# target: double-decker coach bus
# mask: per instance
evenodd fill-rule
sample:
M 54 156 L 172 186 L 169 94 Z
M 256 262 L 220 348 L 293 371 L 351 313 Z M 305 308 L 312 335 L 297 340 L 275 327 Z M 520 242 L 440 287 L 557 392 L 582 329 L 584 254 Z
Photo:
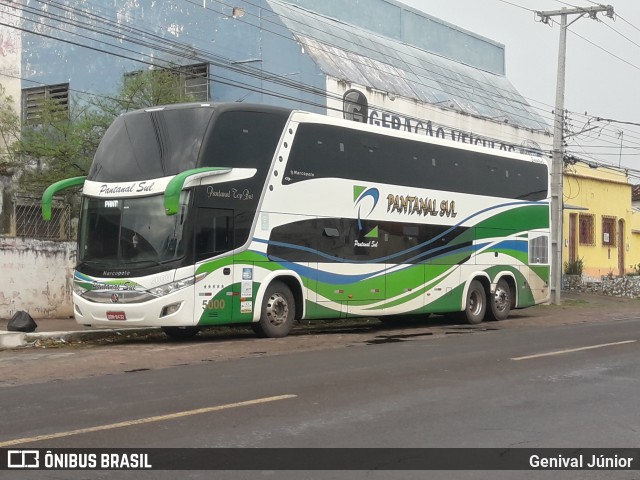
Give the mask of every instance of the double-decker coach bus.
M 232 104 L 189 104 L 151 108 L 120 115 L 105 133 L 87 176 L 67 179 L 50 186 L 43 195 L 43 216 L 50 217 L 52 196 L 62 188 L 83 185 L 73 297 L 75 318 L 79 324 L 108 327 L 159 326 L 171 337 L 195 335 L 202 326 L 250 324 L 259 336 L 286 337 L 296 320 L 361 316 L 379 317 L 404 314 L 455 313 L 473 325 L 487 319 L 505 319 L 511 310 L 549 300 L 549 232 L 548 165 L 538 158 L 282 108 L 236 103 Z

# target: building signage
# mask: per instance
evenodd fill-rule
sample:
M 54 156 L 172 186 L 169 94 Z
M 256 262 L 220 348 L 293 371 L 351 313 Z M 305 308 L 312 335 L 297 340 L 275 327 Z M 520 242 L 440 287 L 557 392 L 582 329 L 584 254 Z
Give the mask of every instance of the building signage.
M 346 91 L 343 97 L 343 115 L 345 119 L 392 129 L 405 131 L 437 138 L 446 139 L 462 143 L 530 155 L 538 157 L 542 156 L 542 151 L 539 145 L 530 139 L 520 146 L 481 136 L 474 132 L 468 131 L 462 131 L 449 127 L 436 124 L 429 120 L 417 119 L 382 110 L 371 108 L 365 94 L 355 89 Z

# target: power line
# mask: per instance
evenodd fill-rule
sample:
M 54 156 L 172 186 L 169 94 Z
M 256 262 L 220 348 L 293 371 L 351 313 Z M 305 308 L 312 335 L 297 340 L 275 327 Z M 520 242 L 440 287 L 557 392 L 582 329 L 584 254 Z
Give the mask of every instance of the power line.
M 619 14 L 617 14 L 617 18 L 621 19 L 624 22 L 636 30 L 640 32 L 640 28 L 628 21 L 623 17 Z
M 28 33 L 53 39 L 61 42 L 66 43 L 100 52 L 147 65 L 151 67 L 157 67 L 172 70 L 171 66 L 166 63 L 157 60 L 153 61 L 146 61 L 138 57 L 132 57 L 120 54 L 82 43 L 72 41 L 30 30 L 22 28 L 22 30 Z M 69 33 L 95 41 L 95 39 L 90 38 L 75 32 L 68 32 L 58 27 L 52 25 L 48 25 L 49 28 L 62 31 Z M 107 44 L 113 47 L 143 56 L 145 55 L 138 52 L 119 45 Z M 213 65 L 224 66 L 229 66 L 222 60 L 217 63 L 215 59 L 209 59 Z M 155 44 L 147 44 L 146 46 L 154 50 L 167 51 Z M 250 74 L 246 69 L 236 68 L 235 71 L 245 74 Z M 185 58 L 194 59 L 194 56 L 181 55 Z M 126 37 L 127 41 L 131 40 L 135 43 L 141 43 L 136 41 Z M 93 32 L 105 34 L 93 28 Z M 203 58 L 195 58 L 201 61 Z M 224 76 L 219 78 L 224 80 Z M 108 42 L 99 42 L 103 44 Z M 174 51 L 168 52 L 174 54 Z M 234 70 L 232 67 L 230 70 Z
M 309 87 L 303 84 L 302 84 L 304 88 L 299 88 L 301 91 L 305 88 L 307 88 Z M 225 59 L 227 64 L 230 63 L 234 63 L 230 61 L 232 60 L 226 59 Z M 49 4 L 56 4 L 56 2 L 49 2 Z M 325 91 L 320 91 L 316 92 L 321 94 Z M 170 52 L 174 54 L 176 53 L 174 52 Z M 73 10 L 74 10 L 72 7 L 70 8 Z M 59 3 L 56 5 L 60 5 Z M 92 30 L 96 31 L 95 29 Z M 227 67 L 229 66 L 227 65 L 226 65 Z M 100 33 L 102 32 L 97 32 Z M 69 8 L 68 6 L 67 8 Z M 246 73 L 245 71 L 244 73 Z M 206 55 L 206 52 L 205 53 Z M 261 72 L 262 74 L 262 71 Z
M 220 3 L 224 4 L 225 3 L 219 0 L 215 0 L 218 2 L 216 3 Z M 190 2 L 188 3 L 193 3 L 192 1 L 188 0 L 186 0 Z M 519 5 L 512 4 L 512 5 L 517 6 Z M 523 8 L 526 10 L 531 10 L 529 9 Z M 215 12 L 220 13 L 222 12 L 218 12 L 217 11 Z M 213 9 L 207 8 L 211 10 Z M 508 3 L 510 2 L 505 2 Z
M 605 118 L 596 117 L 597 120 L 601 121 L 605 121 L 614 123 L 631 125 L 636 126 L 640 126 L 640 122 L 632 122 L 617 120 Z
M 269 78 L 264 77 L 264 72 L 260 71 L 261 78 L 264 80 L 265 79 L 270 81 L 274 81 L 274 78 L 269 77 Z M 140 59 L 136 58 L 134 59 L 130 57 L 124 56 L 124 58 L 125 58 L 136 61 L 140 61 Z M 317 91 L 313 93 L 322 94 L 327 94 L 323 91 Z M 151 64 L 155 64 L 152 62 L 146 61 L 142 61 L 142 63 Z M 246 69 L 242 69 L 242 73 L 246 73 Z M 109 53 L 110 52 L 105 52 L 101 49 L 98 49 L 105 53 Z M 72 42 L 78 45 L 81 45 L 77 42 Z M 95 50 L 95 47 L 87 46 L 89 48 L 94 48 Z M 57 38 L 59 39 L 57 40 L 63 41 L 65 40 Z M 224 65 L 227 67 L 230 65 L 226 64 Z M 304 87 L 308 90 L 308 86 Z M 37 35 L 37 32 L 33 32 L 31 33 L 36 33 Z M 56 3 L 54 2 L 48 2 L 51 3 Z
M 412 55 L 412 58 L 419 63 L 407 63 L 410 68 L 414 68 L 443 78 L 446 83 L 452 83 L 458 88 L 462 89 L 463 92 L 477 95 L 476 89 L 473 89 L 469 84 L 454 78 L 458 76 L 469 79 L 472 82 L 482 85 L 490 86 L 496 90 L 504 92 L 511 96 L 501 95 L 494 95 L 489 91 L 483 88 L 478 89 L 482 92 L 491 96 L 481 98 L 489 98 L 495 102 L 497 97 L 506 101 L 497 103 L 508 107 L 514 100 L 519 104 L 530 108 L 534 108 L 527 103 L 514 99 L 514 92 L 518 97 L 523 98 L 519 93 L 496 86 L 489 82 L 482 82 L 475 78 L 443 66 L 437 65 L 427 61 L 434 69 L 425 68 L 422 64 L 422 60 Z M 348 33 L 347 28 L 340 25 L 328 22 L 322 19 L 316 18 L 319 15 L 311 14 L 301 9 L 298 13 L 302 16 L 313 17 L 314 22 L 323 25 L 330 26 Z M 452 92 L 416 81 L 418 85 L 427 87 L 433 90 L 441 92 L 451 97 L 455 100 L 455 96 Z M 324 43 L 328 47 L 334 47 L 359 56 L 359 53 L 334 44 Z M 263 29 L 291 41 L 297 41 L 290 37 L 286 37 L 273 31 L 263 27 Z M 370 66 L 354 58 L 350 58 L 349 61 L 357 65 Z M 437 71 L 440 69 L 453 73 L 453 77 L 446 77 Z M 298 37 L 299 43 L 310 48 L 317 48 L 317 45 L 308 45 L 303 40 Z M 289 30 L 295 34 L 306 36 L 303 32 L 300 32 L 289 26 Z M 323 43 L 319 42 L 322 51 L 328 55 L 332 55 L 332 51 L 322 48 Z M 222 0 L 211 0 L 217 3 L 229 7 L 232 5 L 226 3 Z M 224 13 L 210 7 L 202 6 L 206 9 L 218 14 Z M 325 30 L 319 27 L 309 26 L 310 28 L 324 34 Z M 491 104 L 480 102 L 476 100 L 476 103 L 483 105 L 489 108 L 494 108 Z M 193 0 L 183 0 L 198 7 L 201 6 Z M 376 50 L 363 44 L 364 49 L 376 53 Z M 280 17 L 295 22 L 291 17 L 281 14 Z M 511 115 L 522 118 L 529 118 L 522 115 L 510 112 Z M 275 22 L 269 19 L 263 20 L 276 26 Z M 347 37 L 341 37 L 336 35 L 336 37 L 342 40 L 349 41 Z M 257 4 L 247 1 L 248 4 L 260 8 Z M 373 39 L 373 43 L 383 46 L 383 44 Z M 257 16 L 247 11 L 246 16 Z M 245 22 L 241 19 L 237 20 L 241 22 Z
M 536 12 L 534 10 L 514 3 L 506 0 L 498 0 L 499 2 L 512 6 L 534 13 Z
M 60 3 L 54 2 L 48 2 L 48 4 L 54 4 L 58 6 L 60 6 Z M 218 0 L 218 3 L 220 3 L 225 5 L 227 5 L 222 2 Z M 223 13 L 221 12 L 217 12 L 216 10 L 216 13 Z M 158 37 L 156 38 L 161 38 L 162 40 L 162 37 Z M 101 18 L 104 20 L 104 17 Z M 76 9 L 75 9 L 76 11 L 78 10 Z M 81 12 L 84 13 L 86 12 Z M 41 3 L 43 3 L 42 1 Z M 192 3 L 191 1 L 190 3 Z M 515 5 L 514 3 L 513 5 Z
M 571 33 L 577 36 L 585 41 L 615 58 L 630 66 L 635 69 L 640 70 L 640 67 L 628 61 L 593 42 L 583 36 L 572 30 L 570 30 Z
M 126 25 L 128 31 L 145 37 L 150 37 L 154 40 L 163 43 L 167 46 L 166 52 L 173 55 L 177 55 L 176 50 L 181 50 L 184 52 L 183 44 L 158 36 L 147 31 Z M 109 29 L 105 32 L 83 22 L 78 22 L 75 26 L 81 28 L 88 29 L 98 34 L 116 36 L 119 33 Z M 289 82 L 289 88 L 296 88 L 300 91 L 326 96 L 326 92 L 309 90 L 309 87 L 303 84 Z M 196 55 L 189 56 L 182 54 L 182 58 L 189 58 L 193 59 L 211 55 L 210 52 L 199 52 L 192 48 L 191 51 L 195 51 Z M 142 61 L 138 58 L 125 57 L 130 60 L 146 64 L 150 66 L 155 66 L 166 67 L 166 65 L 159 65 L 157 59 L 152 62 Z M 95 14 L 63 5 L 61 5 L 69 11 L 84 15 L 86 18 Z M 161 50 L 158 45 L 148 40 L 141 44 L 147 48 Z M 257 78 L 269 81 L 273 81 L 274 77 L 268 77 L 268 73 L 261 71 Z M 228 64 L 232 60 L 225 58 L 219 58 L 219 65 L 229 68 Z M 269 92 L 263 88 L 254 88 L 253 91 L 269 95 Z M 39 2 L 42 3 L 60 7 L 61 4 L 57 2 Z M 248 74 L 245 69 L 237 69 L 236 73 Z M 123 36 L 120 33 L 119 37 L 131 42 L 131 37 Z M 221 81 L 226 78 L 218 76 L 212 76 L 212 78 L 220 78 Z M 324 104 L 315 104 L 315 106 L 326 108 Z M 121 29 L 124 25 L 120 23 L 115 26 Z M 58 18 L 50 18 L 53 20 L 59 20 L 60 15 L 57 15 Z M 94 39 L 84 36 L 84 37 L 94 42 Z M 101 17 L 101 20 L 108 20 L 106 17 Z M 129 49 L 130 52 L 138 54 L 139 53 Z M 118 44 L 113 48 L 121 48 Z M 220 1 L 217 2 L 220 4 L 227 5 Z M 221 14 L 222 12 L 211 10 L 217 13 Z M 109 20 L 112 26 L 115 22 Z M 450 128 L 455 128 L 448 125 L 443 125 Z M 297 101 L 301 100 L 297 98 L 292 100 Z M 92 47 L 84 45 L 87 49 Z M 296 41 L 289 37 L 289 40 Z M 58 37 L 53 37 L 61 41 Z
M 208 7 L 204 7 L 208 10 L 210 10 L 216 13 L 222 14 L 224 12 L 220 12 L 212 9 Z M 219 0 L 215 0 L 216 2 L 225 6 L 230 6 Z M 470 87 L 469 86 L 461 82 L 461 86 L 466 89 Z M 60 4 L 56 2 L 46 2 L 49 4 L 55 4 L 59 6 Z M 260 8 L 260 6 L 253 4 L 250 2 L 248 2 L 249 4 L 254 5 L 258 8 Z M 512 95 L 513 95 L 513 91 L 506 91 Z M 513 98 L 509 98 L 508 101 L 511 102 L 513 101 Z M 291 40 L 294 41 L 294 40 L 287 36 L 287 40 Z M 195 5 L 197 5 L 193 2 L 188 2 Z M 450 92 L 448 92 L 442 91 L 445 93 L 450 94 Z M 528 104 L 522 104 L 525 105 L 531 108 Z M 507 100 L 506 97 L 501 97 L 506 100 Z M 500 88 L 494 86 L 494 88 Z M 283 18 L 287 18 L 285 17 L 283 16 Z M 489 106 L 491 105 L 486 105 Z
M 66 43 L 91 49 L 99 52 L 117 56 L 121 58 L 132 60 L 152 66 L 159 66 L 162 68 L 167 68 L 165 67 L 151 62 L 130 57 L 121 54 L 117 54 L 104 50 L 70 41 L 61 39 L 37 32 L 22 28 L 18 28 L 21 30 L 48 38 L 52 38 Z M 257 92 L 278 98 L 294 101 L 301 102 L 299 98 L 277 93 L 260 88 L 254 87 L 248 84 L 242 84 L 242 87 L 248 90 Z M 222 84 L 238 86 L 238 82 L 234 82 L 219 76 L 213 76 L 217 83 Z M 323 104 L 314 104 L 308 101 L 305 101 L 306 104 L 324 108 L 331 108 Z M 505 141 L 498 139 L 492 139 L 488 137 L 484 137 L 490 140 L 494 140 L 497 142 Z M 0 22 L 0 25 L 10 26 L 11 25 L 5 24 Z M 453 129 L 455 128 L 445 125 L 441 125 Z
M 628 41 L 634 45 L 638 47 L 640 47 L 640 44 L 631 39 L 630 38 L 619 31 L 612 26 L 607 23 L 605 23 L 606 28 L 607 27 Z
M 605 124 L 599 130 L 598 137 L 605 141 L 607 137 L 611 139 L 611 148 L 618 148 L 617 138 L 616 136 L 614 144 L 614 135 L 607 133 L 610 131 Z M 528 11 L 534 11 L 532 10 L 512 2 L 508 2 L 503 0 L 497 0 L 503 3 Z M 631 138 L 634 140 L 640 140 L 640 137 L 637 135 L 628 135 L 624 138 Z M 562 4 L 571 6 L 577 9 L 579 8 L 567 2 L 563 2 L 559 0 L 556 0 L 557 2 Z M 574 137 L 572 139 L 572 143 L 580 144 L 579 139 Z M 558 23 L 553 20 L 554 19 L 549 17 L 550 23 Z M 575 112 L 570 112 L 577 115 L 582 115 Z M 595 2 L 590 2 L 596 5 L 600 5 Z M 592 118 L 588 117 L 585 113 L 585 118 Z

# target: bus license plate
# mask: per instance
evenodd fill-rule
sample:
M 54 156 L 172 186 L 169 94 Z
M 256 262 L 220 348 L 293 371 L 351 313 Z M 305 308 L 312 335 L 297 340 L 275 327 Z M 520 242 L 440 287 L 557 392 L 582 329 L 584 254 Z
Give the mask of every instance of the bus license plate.
M 106 312 L 107 320 L 126 320 L 126 316 L 125 312 Z

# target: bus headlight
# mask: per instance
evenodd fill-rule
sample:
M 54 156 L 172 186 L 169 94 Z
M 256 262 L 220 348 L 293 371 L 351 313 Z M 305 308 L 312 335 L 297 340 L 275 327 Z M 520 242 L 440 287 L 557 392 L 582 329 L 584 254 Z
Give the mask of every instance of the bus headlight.
M 74 282 L 73 285 L 73 290 L 77 295 L 82 296 L 86 291 L 87 293 L 88 289 L 83 287 L 78 283 Z
M 189 277 L 189 278 L 159 286 L 148 290 L 148 292 L 158 297 L 161 297 L 190 286 L 195 283 L 195 277 Z

